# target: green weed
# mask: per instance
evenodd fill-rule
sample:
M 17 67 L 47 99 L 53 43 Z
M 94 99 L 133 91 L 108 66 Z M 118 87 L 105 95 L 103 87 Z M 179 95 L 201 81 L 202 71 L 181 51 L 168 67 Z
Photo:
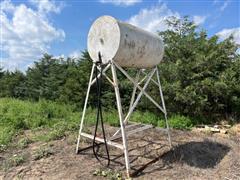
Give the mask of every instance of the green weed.
M 55 102 L 43 100 L 36 102 L 26 101 L 10 98 L 0 98 L 0 151 L 3 151 L 12 141 L 14 137 L 20 132 L 24 130 L 28 129 L 32 131 L 47 131 L 47 133 L 35 136 L 35 141 L 43 141 L 47 142 L 53 140 L 61 139 L 62 137 L 66 136 L 68 132 L 73 132 L 78 131 L 81 114 L 80 111 L 76 113 L 76 107 L 70 105 L 62 104 Z M 145 111 L 145 112 L 136 111 L 130 116 L 131 121 L 144 123 L 149 124 L 156 126 L 164 127 L 165 123 L 162 115 L 158 115 L 150 112 Z M 190 129 L 193 125 L 193 121 L 189 118 L 184 116 L 176 115 L 169 118 L 169 123 L 171 127 L 181 129 Z M 119 121 L 118 114 L 117 110 L 111 109 L 105 109 L 103 113 L 103 118 L 104 122 L 112 126 L 119 126 Z M 89 108 L 86 112 L 86 118 L 84 124 L 89 127 L 95 124 L 96 120 L 96 109 Z M 28 143 L 26 139 L 18 144 L 20 148 L 26 147 Z
M 123 178 L 122 179 L 122 174 L 120 172 L 111 170 L 112 169 L 96 169 L 93 173 L 93 175 L 98 176 L 106 177 L 107 179 L 116 180 L 122 180 Z
M 192 120 L 189 118 L 184 116 L 178 115 L 173 115 L 175 116 L 170 116 L 172 117 L 168 118 L 168 122 L 171 128 L 182 129 L 191 129 L 191 128 L 193 125 Z M 165 127 L 165 120 L 162 120 L 158 121 L 158 126 L 161 127 Z
M 64 134 L 64 131 L 73 130 L 77 130 L 80 118 L 80 113 L 74 111 L 72 106 L 49 101 L 41 100 L 38 102 L 24 101 L 16 99 L 8 98 L 0 98 L 0 144 L 1 150 L 3 146 L 7 146 L 12 140 L 15 135 L 20 131 L 28 129 L 32 130 L 37 129 L 50 129 L 51 132 L 49 136 L 49 140 L 61 138 Z
M 32 143 L 32 140 L 26 137 L 22 138 L 18 141 L 17 146 L 22 149 L 28 147 L 29 144 Z
M 54 153 L 53 149 L 49 146 L 43 146 L 41 147 L 34 152 L 33 157 L 34 160 L 39 160 L 43 158 L 46 158 L 54 154 Z
M 24 163 L 25 161 L 26 163 L 26 159 L 27 159 L 25 154 L 16 154 L 11 157 L 4 161 L 2 166 L 5 171 L 11 168 L 12 167 L 18 166 Z

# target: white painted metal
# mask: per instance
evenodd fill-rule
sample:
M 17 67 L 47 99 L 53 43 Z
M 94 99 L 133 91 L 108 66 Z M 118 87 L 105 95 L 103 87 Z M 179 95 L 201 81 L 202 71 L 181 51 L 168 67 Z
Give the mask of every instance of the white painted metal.
M 168 139 L 170 146 L 170 148 L 172 148 L 172 144 L 170 132 L 169 127 L 167 116 L 167 110 L 166 112 L 165 102 L 163 96 L 163 94 L 160 81 L 159 72 L 158 67 L 157 69 L 157 78 L 159 86 L 158 86 L 159 88 L 161 99 L 162 104 L 164 111 L 165 122 L 167 127 Z
M 116 97 L 117 103 L 117 107 L 119 116 L 121 131 L 123 143 L 124 153 L 125 158 L 126 172 L 128 177 L 130 177 L 130 168 L 128 152 L 127 138 L 125 133 L 125 129 L 123 121 L 123 114 L 122 110 L 121 99 L 119 89 L 117 76 L 116 71 L 116 67 L 112 64 L 111 63 L 111 67 L 113 79 L 115 86 L 114 86 Z
M 143 92 L 148 99 L 154 103 L 152 104 L 156 104 L 154 105 L 159 108 L 164 114 L 165 112 L 165 110 L 152 98 L 149 94 L 144 91 Z M 115 62 L 113 62 L 118 69 L 133 83 L 135 83 L 133 79 L 129 76 L 127 72 Z M 136 83 L 137 88 L 141 90 L 142 92 L 142 88 L 137 84 Z
M 95 63 L 99 59 L 98 55 L 99 51 L 101 54 L 103 63 L 107 63 L 112 60 L 118 63 L 122 67 L 148 68 L 151 68 L 159 64 L 162 59 L 164 51 L 164 46 L 163 42 L 159 36 L 129 24 L 120 21 L 110 16 L 102 16 L 97 19 L 93 24 L 90 29 L 88 36 L 88 51 L 91 57 Z
M 110 68 L 110 64 L 109 64 L 103 69 L 103 73 L 104 73 Z M 95 78 L 91 81 L 91 85 L 92 85 L 96 82 L 96 78 Z M 98 74 L 97 78 L 101 77 L 100 76 L 100 74 Z
M 129 110 L 129 112 L 134 102 L 137 88 L 137 87 L 134 83 L 133 90 L 130 103 Z M 140 75 L 140 71 L 142 70 L 138 70 L 136 75 L 135 82 L 138 83 Z
M 106 70 L 102 72 L 102 75 L 108 80 L 110 84 L 114 85 L 113 81 L 109 78 L 105 72 L 107 69 L 103 69 Z M 100 72 L 99 73 L 97 77 L 100 77 Z M 99 66 L 98 69 L 100 71 L 101 70 Z M 108 65 L 110 65 L 109 63 Z
M 142 132 L 141 131 L 149 129 L 153 127 L 152 125 L 145 125 L 143 126 L 138 128 L 130 131 L 125 134 L 128 136 L 129 136 L 138 132 Z
M 143 126 L 136 128 L 132 129 L 134 130 L 126 131 L 126 135 L 127 137 L 138 132 L 139 132 L 149 129 L 153 127 L 152 125 L 143 125 Z M 125 125 L 125 129 L 127 129 L 131 128 L 135 126 L 141 125 L 143 124 L 134 124 L 126 126 Z M 116 135 L 118 136 L 113 136 L 109 139 L 117 139 L 122 136 L 120 135 Z
M 152 82 L 158 86 L 159 86 L 159 82 L 158 84 L 154 79 L 151 79 Z M 143 74 L 148 75 L 146 73 L 142 71 Z M 139 84 L 141 84 L 140 82 Z M 145 75 L 145 77 L 146 77 L 146 76 Z
M 142 82 L 144 82 L 147 77 L 147 75 L 145 75 L 142 79 L 142 80 L 138 82 L 138 85 L 142 84 Z
M 135 123 L 125 126 L 125 129 L 133 128 L 133 127 L 141 125 L 141 123 Z
M 123 150 L 124 149 L 123 145 L 120 144 L 112 141 L 110 140 L 106 140 L 107 144 L 118 148 Z M 94 138 L 94 136 L 89 134 L 85 133 L 82 132 L 81 135 L 88 138 L 93 140 Z M 103 143 L 105 142 L 104 139 L 97 137 L 95 137 L 95 141 L 96 140 Z
M 140 93 L 138 95 L 135 101 L 129 110 L 129 111 L 124 120 L 124 123 L 127 123 L 128 119 L 129 119 L 131 114 L 132 114 L 133 111 L 136 107 L 141 97 L 145 91 L 152 77 L 156 70 L 156 68 L 155 68 L 150 72 L 152 73 L 148 74 L 148 79 L 145 84 L 143 88 L 142 88 Z M 134 86 L 136 86 L 137 88 L 138 85 L 135 81 Z
M 111 67 L 113 81 L 108 77 L 107 78 L 114 87 L 116 96 L 118 113 L 119 117 L 120 125 L 120 129 L 111 137 L 107 140 L 107 144 L 122 149 L 124 152 L 125 162 L 127 174 L 129 178 L 130 165 L 128 153 L 127 136 L 148 129 L 152 127 L 152 125 L 146 125 L 142 127 L 138 128 L 133 127 L 136 125 L 129 125 L 134 129 L 127 132 L 124 131 L 129 127 L 125 125 L 140 99 L 143 94 L 159 108 L 164 114 L 167 128 L 166 131 L 168 134 L 168 140 L 171 148 L 171 142 L 170 131 L 167 118 L 167 114 L 160 82 L 158 67 L 154 67 L 149 73 L 143 73 L 146 74 L 146 81 L 143 87 L 140 86 L 138 81 L 139 79 L 139 75 L 140 71 L 139 69 L 135 80 L 120 66 L 114 61 L 112 61 L 103 69 L 104 73 Z M 134 85 L 132 97 L 129 110 L 127 114 L 124 119 L 122 108 L 121 101 L 117 76 L 116 69 L 122 72 Z M 78 153 L 81 135 L 88 138 L 93 139 L 93 135 L 88 134 L 82 132 L 83 126 L 86 110 L 90 89 L 93 84 L 97 79 L 93 79 L 93 75 L 95 66 L 95 64 L 93 64 L 91 73 L 89 81 L 87 93 L 84 105 L 80 126 L 79 133 L 76 150 L 76 153 Z M 147 93 L 145 91 L 148 85 L 151 81 L 158 85 L 162 103 L 162 107 Z M 111 141 L 118 138 L 122 137 L 123 144 L 121 144 Z M 104 142 L 104 139 L 97 137 L 96 136 L 96 140 L 100 142 Z M 157 82 L 154 80 L 152 78 L 154 74 L 157 74 Z M 141 90 L 135 100 L 135 98 L 137 89 Z M 121 131 L 121 136 L 116 134 Z
M 151 72 L 151 73 L 147 75 L 148 79 L 144 86 L 141 90 L 141 91 L 134 102 L 136 91 L 137 86 L 138 82 L 137 81 L 133 82 L 134 86 L 134 91 L 133 89 L 134 94 L 132 95 L 132 99 L 130 103 L 130 107 L 128 112 L 126 116 L 123 121 L 124 125 L 127 124 L 128 119 L 129 121 L 130 116 L 133 112 L 137 105 L 141 97 L 145 91 L 145 90 L 147 87 L 152 77 L 156 70 L 155 67 Z M 120 129 L 114 133 L 113 137 L 117 135 L 120 131 Z M 138 72 L 136 79 L 140 78 L 139 77 L 139 74 Z
M 90 90 L 91 86 L 91 81 L 92 83 L 93 76 L 95 65 L 96 64 L 93 64 L 90 77 L 88 87 L 86 96 L 84 106 L 81 120 L 79 132 L 78 138 L 77 142 L 76 153 L 78 153 L 79 146 L 81 135 L 82 130 L 85 116 L 86 109 L 89 95 Z

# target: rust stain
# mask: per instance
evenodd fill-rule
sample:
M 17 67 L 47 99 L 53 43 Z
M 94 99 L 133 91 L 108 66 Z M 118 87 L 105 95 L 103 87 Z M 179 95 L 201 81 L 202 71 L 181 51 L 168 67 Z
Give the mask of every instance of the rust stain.
M 130 48 L 134 49 L 135 47 L 135 42 L 133 41 L 128 41 L 125 37 L 124 41 L 124 45 L 128 47 L 129 48 Z

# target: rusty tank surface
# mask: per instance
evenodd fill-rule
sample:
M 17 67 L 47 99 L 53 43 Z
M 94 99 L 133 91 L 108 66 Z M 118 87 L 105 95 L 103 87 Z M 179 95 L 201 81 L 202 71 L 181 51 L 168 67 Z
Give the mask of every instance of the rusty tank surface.
M 161 62 L 163 56 L 164 50 L 164 45 L 162 39 L 157 35 L 146 31 L 130 24 L 122 22 L 110 16 L 102 16 L 97 19 L 93 23 L 88 34 L 88 51 L 93 61 L 95 62 L 99 60 L 98 54 L 100 53 L 102 58 L 102 62 L 105 64 L 112 60 L 122 67 L 145 68 L 151 68 L 155 66 Z

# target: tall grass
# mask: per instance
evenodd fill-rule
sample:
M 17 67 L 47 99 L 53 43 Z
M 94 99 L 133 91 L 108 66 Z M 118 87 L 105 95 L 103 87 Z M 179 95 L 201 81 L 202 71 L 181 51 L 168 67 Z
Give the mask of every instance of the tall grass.
M 80 113 L 78 112 L 74 112 L 72 106 L 43 100 L 35 103 L 28 101 L 24 101 L 15 99 L 7 98 L 1 98 L 0 101 L 0 144 L 6 145 L 11 141 L 13 136 L 22 130 L 41 128 L 58 128 L 59 126 L 64 127 L 65 130 L 69 130 L 77 127 L 79 121 Z
M 79 125 L 81 114 L 81 110 L 77 111 L 75 110 L 76 108 L 70 105 L 60 104 L 56 102 L 41 100 L 37 102 L 25 101 L 16 99 L 8 98 L 0 98 L 0 146 L 7 145 L 12 141 L 13 137 L 23 130 L 48 129 L 49 130 L 49 134 L 38 138 L 41 138 L 47 141 L 60 138 L 68 131 L 73 131 L 77 132 Z M 165 124 L 162 116 L 148 112 L 141 112 L 137 111 L 132 114 L 131 119 L 132 121 L 144 123 L 148 124 L 152 124 L 155 126 L 164 126 Z M 189 118 L 181 116 L 174 116 L 169 119 L 170 126 L 182 129 L 188 128 L 192 126 L 192 122 Z M 118 114 L 116 110 L 112 109 L 103 112 L 104 121 L 113 126 L 119 126 Z M 92 125 L 95 123 L 96 115 L 96 110 L 90 108 L 87 110 L 85 124 L 88 125 Z

